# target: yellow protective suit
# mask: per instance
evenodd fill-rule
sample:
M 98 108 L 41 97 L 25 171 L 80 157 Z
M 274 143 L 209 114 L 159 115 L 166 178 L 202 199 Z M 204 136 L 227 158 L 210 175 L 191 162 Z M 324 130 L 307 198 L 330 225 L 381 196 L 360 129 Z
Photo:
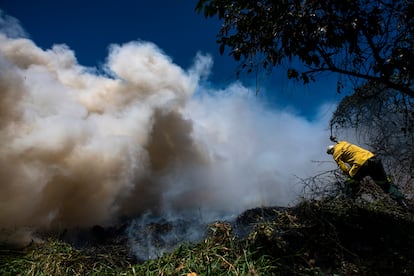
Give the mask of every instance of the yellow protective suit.
M 375 155 L 369 151 L 357 146 L 345 141 L 341 141 L 334 146 L 333 158 L 339 166 L 345 173 L 349 174 L 349 176 L 354 177 L 357 172 L 366 161 Z

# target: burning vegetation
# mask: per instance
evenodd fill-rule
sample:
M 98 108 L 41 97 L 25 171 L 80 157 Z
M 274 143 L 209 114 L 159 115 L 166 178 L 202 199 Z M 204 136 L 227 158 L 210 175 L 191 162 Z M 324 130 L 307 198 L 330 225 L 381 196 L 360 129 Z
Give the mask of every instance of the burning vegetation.
M 400 208 L 384 194 L 367 184 L 355 199 L 346 199 L 336 190 L 340 187 L 330 175 L 324 182 L 319 175 L 294 186 L 297 171 L 311 176 L 321 171 L 320 164 L 309 164 L 309 160 L 322 160 L 326 123 L 321 119 L 311 122 L 288 112 L 268 109 L 260 100 L 249 98 L 248 89 L 237 83 L 225 88 L 222 94 L 202 86 L 201 80 L 210 73 L 211 56 L 198 55 L 188 71 L 180 68 L 154 44 L 136 41 L 110 47 L 104 72 L 81 66 L 68 46 L 60 44 L 44 51 L 28 38 L 12 38 L 0 32 L 0 139 L 0 181 L 2 185 L 0 196 L 0 275 L 306 275 L 319 274 L 362 275 L 414 275 L 414 238 L 414 217 L 412 212 Z M 412 159 L 412 102 L 379 87 L 387 102 L 365 101 L 380 98 L 375 94 L 363 93 L 345 100 L 338 110 L 352 119 L 364 119 L 348 122 L 336 114 L 331 126 L 369 129 L 373 148 L 387 158 L 386 152 L 393 152 L 399 159 L 388 159 L 403 188 L 412 192 Z M 305 187 L 304 198 L 294 206 L 287 207 L 297 196 L 295 187 Z M 377 86 L 370 85 L 365 89 L 377 91 Z M 213 219 L 210 215 L 216 212 L 224 212 Z M 390 121 L 381 120 L 386 111 Z M 397 118 L 405 124 L 395 124 Z M 403 102 L 407 109 L 398 108 Z
M 59 236 L 43 233 L 43 242 L 31 244 L 22 248 L 18 248 L 3 244 L 0 251 L 1 264 L 0 271 L 2 275 L 87 275 L 91 274 L 148 275 L 206 275 L 303 275 L 322 274 L 359 275 L 412 275 L 414 271 L 414 263 L 411 258 L 414 253 L 414 217 L 412 213 L 404 211 L 390 201 L 382 200 L 365 200 L 361 198 L 355 201 L 340 198 L 326 199 L 315 200 L 305 199 L 294 207 L 264 207 L 247 210 L 234 219 L 227 221 L 216 221 L 204 226 L 204 237 L 196 242 L 185 242 L 174 244 L 174 249 L 159 256 L 145 260 L 139 259 L 133 255 L 131 245 L 127 238 L 128 221 L 120 226 L 106 228 L 98 226 L 88 229 L 67 231 Z M 167 245 L 162 235 L 180 230 L 186 225 L 191 228 L 193 221 L 182 221 L 178 224 L 164 220 L 143 225 L 141 229 L 149 240 L 155 241 L 154 246 L 173 248 L 173 244 Z M 141 240 L 142 248 L 149 241 Z

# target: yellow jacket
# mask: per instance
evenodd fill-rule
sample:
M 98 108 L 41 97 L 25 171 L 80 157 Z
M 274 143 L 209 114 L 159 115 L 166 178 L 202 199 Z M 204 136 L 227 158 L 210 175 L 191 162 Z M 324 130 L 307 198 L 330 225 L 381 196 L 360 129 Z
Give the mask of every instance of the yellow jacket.
M 339 166 L 344 172 L 348 174 L 353 178 L 357 172 L 366 161 L 375 155 L 369 151 L 352 144 L 345 141 L 341 141 L 334 146 L 333 158 Z M 345 165 L 346 162 L 349 166 Z

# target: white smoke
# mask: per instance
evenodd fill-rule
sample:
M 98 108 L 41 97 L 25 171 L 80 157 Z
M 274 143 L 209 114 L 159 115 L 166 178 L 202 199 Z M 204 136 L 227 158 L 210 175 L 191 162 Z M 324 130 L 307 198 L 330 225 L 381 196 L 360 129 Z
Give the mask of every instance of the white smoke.
M 27 38 L 17 38 L 4 31 L 0 35 L 0 175 L 0 225 L 7 228 L 83 226 L 108 223 L 120 216 L 133 216 L 149 212 L 173 212 L 195 210 L 206 216 L 213 213 L 236 213 L 248 208 L 265 205 L 287 205 L 294 201 L 302 188 L 296 178 L 310 176 L 321 169 L 311 161 L 326 159 L 324 151 L 328 134 L 325 129 L 329 116 L 311 122 L 288 111 L 268 109 L 249 89 L 237 82 L 221 90 L 206 89 L 200 80 L 207 78 L 212 66 L 211 56 L 198 54 L 191 69 L 185 70 L 178 66 L 153 43 L 136 41 L 120 45 L 112 45 L 103 71 L 79 65 L 73 52 L 67 45 L 56 45 L 44 51 Z
M 1 32 L 12 38 L 22 37 L 26 37 L 28 35 L 20 25 L 18 20 L 15 18 L 6 14 L 1 10 L 0 11 L 0 26 Z

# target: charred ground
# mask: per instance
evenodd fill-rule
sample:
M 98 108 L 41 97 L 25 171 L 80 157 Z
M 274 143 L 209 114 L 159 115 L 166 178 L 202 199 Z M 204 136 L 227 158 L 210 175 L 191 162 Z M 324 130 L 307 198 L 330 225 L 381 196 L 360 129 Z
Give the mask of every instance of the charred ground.
M 288 208 L 274 207 L 263 207 L 245 211 L 232 221 L 217 221 L 205 226 L 205 238 L 196 243 L 185 243 L 180 245 L 172 252 L 151 260 L 141 260 L 132 254 L 127 235 L 128 221 L 119 226 L 107 227 L 96 226 L 92 228 L 61 233 L 60 237 L 55 236 L 40 244 L 33 244 L 19 249 L 2 246 L 0 272 L 11 275 L 17 270 L 22 274 L 35 274 L 46 266 L 54 267 L 53 274 L 69 274 L 74 271 L 79 274 L 92 274 L 98 272 L 102 274 L 161 275 L 186 275 L 191 272 L 205 275 L 236 274 L 264 275 L 323 274 L 356 275 L 414 275 L 414 262 L 410 256 L 414 256 L 414 218 L 413 213 L 405 211 L 388 201 L 353 201 L 341 199 L 305 200 L 293 207 Z M 174 231 L 174 224 L 167 221 L 145 225 L 144 229 L 150 237 L 163 247 L 162 233 Z

